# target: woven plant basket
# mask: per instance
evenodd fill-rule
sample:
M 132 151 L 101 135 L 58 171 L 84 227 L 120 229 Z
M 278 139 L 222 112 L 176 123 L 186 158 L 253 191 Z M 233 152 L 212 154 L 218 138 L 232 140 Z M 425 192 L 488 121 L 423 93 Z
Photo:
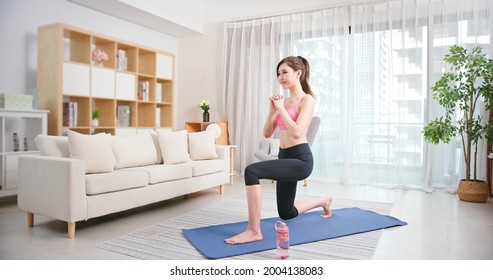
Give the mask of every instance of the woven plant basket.
M 470 181 L 460 180 L 457 190 L 459 199 L 463 201 L 472 202 L 482 203 L 486 202 L 489 196 L 489 188 L 485 181 Z

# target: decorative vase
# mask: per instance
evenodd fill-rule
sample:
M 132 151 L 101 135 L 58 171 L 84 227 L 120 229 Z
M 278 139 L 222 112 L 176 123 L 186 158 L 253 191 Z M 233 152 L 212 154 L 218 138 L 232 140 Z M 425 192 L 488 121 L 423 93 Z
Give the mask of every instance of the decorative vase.
M 203 122 L 209 122 L 209 114 L 208 109 L 205 109 L 203 113 Z
M 19 151 L 19 139 L 18 134 L 14 132 L 13 135 L 14 150 L 15 152 Z
M 489 188 L 485 181 L 472 181 L 460 180 L 457 190 L 459 199 L 463 201 L 483 203 L 487 201 L 489 196 Z
M 99 119 L 92 119 L 92 126 L 94 127 L 98 127 L 99 125 Z

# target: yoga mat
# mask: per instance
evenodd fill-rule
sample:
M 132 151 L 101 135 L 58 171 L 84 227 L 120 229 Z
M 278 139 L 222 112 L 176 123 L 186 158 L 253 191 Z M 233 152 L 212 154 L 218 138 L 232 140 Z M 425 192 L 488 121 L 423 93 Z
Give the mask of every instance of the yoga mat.
M 407 223 L 395 218 L 391 216 L 383 215 L 371 211 L 353 207 L 353 208 L 332 209 L 332 217 L 328 218 L 321 218 L 322 210 L 305 213 L 291 220 L 285 221 L 289 228 L 290 232 L 290 246 L 339 237 L 397 226 L 407 225 Z M 189 242 L 198 250 L 208 258 L 213 259 L 217 259 L 273 249 L 275 248 L 276 232 L 274 228 L 275 222 L 282 220 L 277 217 L 261 219 L 261 227 L 263 240 L 244 244 L 237 244 L 233 245 L 225 243 L 224 240 L 241 232 L 246 228 L 247 222 L 241 222 L 210 226 L 192 229 L 182 229 Z

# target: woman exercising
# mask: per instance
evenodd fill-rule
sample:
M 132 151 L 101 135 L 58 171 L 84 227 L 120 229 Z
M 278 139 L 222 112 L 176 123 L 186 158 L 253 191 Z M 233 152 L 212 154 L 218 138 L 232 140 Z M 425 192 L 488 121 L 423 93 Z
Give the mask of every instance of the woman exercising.
M 296 189 L 298 181 L 306 178 L 311 174 L 313 167 L 313 157 L 306 136 L 307 131 L 313 115 L 315 99 L 308 83 L 309 77 L 309 62 L 301 56 L 289 56 L 280 61 L 277 66 L 277 80 L 284 89 L 289 89 L 291 95 L 286 99 L 280 93 L 270 97 L 270 110 L 263 131 L 264 137 L 269 138 L 278 126 L 280 130 L 280 147 L 278 159 L 253 163 L 245 168 L 245 179 L 248 207 L 248 225 L 244 232 L 224 240 L 229 244 L 239 244 L 262 240 L 262 235 L 260 227 L 260 222 L 262 198 L 260 179 L 269 179 L 276 180 L 277 207 L 280 219 L 288 220 L 317 207 L 322 207 L 324 212 L 321 216 L 328 219 L 331 215 L 330 206 L 332 200 L 330 196 L 318 199 L 295 202 Z

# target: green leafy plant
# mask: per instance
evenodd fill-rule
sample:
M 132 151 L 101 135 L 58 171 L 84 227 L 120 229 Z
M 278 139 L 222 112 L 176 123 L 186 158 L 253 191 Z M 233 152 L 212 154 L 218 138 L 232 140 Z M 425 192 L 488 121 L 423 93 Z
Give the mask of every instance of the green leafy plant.
M 100 115 L 100 111 L 98 110 L 96 110 L 92 112 L 92 119 L 98 119 Z
M 198 108 L 199 108 L 203 110 L 207 110 L 210 109 L 210 101 L 205 99 L 203 99 L 197 104 Z
M 466 170 L 466 181 L 471 181 L 471 167 L 472 155 L 474 154 L 473 180 L 477 181 L 477 147 L 478 141 L 484 138 L 491 144 L 493 139 L 493 126 L 490 120 L 484 120 L 479 113 L 479 104 L 484 104 L 486 110 L 491 111 L 493 99 L 493 60 L 486 57 L 480 46 L 476 46 L 468 53 L 464 47 L 456 45 L 450 47 L 449 53 L 444 56 L 444 61 L 451 64 L 451 71 L 444 74 L 432 87 L 433 97 L 445 110 L 444 115 L 434 119 L 425 126 L 423 130 L 425 140 L 433 144 L 438 144 L 439 142 L 448 143 L 459 134 L 461 140 Z

